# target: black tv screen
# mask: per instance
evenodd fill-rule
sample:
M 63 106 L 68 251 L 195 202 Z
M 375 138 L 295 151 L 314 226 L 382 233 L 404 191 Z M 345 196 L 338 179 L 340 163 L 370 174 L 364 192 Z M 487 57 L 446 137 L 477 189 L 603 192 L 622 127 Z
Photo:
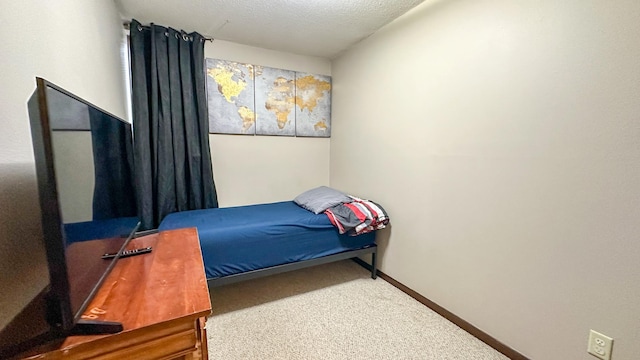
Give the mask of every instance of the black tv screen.
M 109 253 L 120 254 L 139 226 L 133 182 L 134 170 L 131 124 L 38 77 L 37 88 L 28 102 L 28 106 L 41 212 L 42 239 L 45 256 L 39 257 L 48 270 L 49 280 L 35 282 L 29 291 L 31 296 L 23 294 L 30 284 L 14 284 L 8 279 L 2 282 L 2 291 L 19 299 L 0 319 L 0 357 L 9 356 L 37 344 L 76 333 L 96 333 L 117 331 L 117 324 L 90 324 L 80 318 L 89 302 L 119 257 L 104 259 L 103 255 Z

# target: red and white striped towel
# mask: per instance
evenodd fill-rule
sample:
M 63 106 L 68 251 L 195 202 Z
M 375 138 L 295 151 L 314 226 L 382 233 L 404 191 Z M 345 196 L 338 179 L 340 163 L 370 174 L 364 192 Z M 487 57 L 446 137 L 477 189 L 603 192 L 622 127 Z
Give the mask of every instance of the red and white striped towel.
M 326 210 L 325 213 L 333 225 L 338 229 L 341 234 L 347 233 L 354 236 L 385 228 L 389 221 L 388 215 L 382 207 L 373 201 L 361 199 L 353 196 L 349 196 L 354 200 L 352 202 L 336 205 Z

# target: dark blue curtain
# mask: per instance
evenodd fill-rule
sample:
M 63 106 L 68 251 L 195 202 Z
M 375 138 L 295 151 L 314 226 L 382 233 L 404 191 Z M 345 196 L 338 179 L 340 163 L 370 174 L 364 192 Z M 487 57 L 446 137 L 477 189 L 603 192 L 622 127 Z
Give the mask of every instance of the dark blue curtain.
M 217 195 L 213 178 L 208 133 L 207 101 L 205 87 L 204 50 L 204 37 L 197 33 L 188 33 L 156 25 L 144 26 L 133 19 L 130 26 L 130 44 L 132 79 L 132 101 L 138 209 L 143 230 L 156 228 L 165 215 L 173 212 L 218 207 Z
M 93 209 L 93 220 L 102 220 L 137 216 L 134 189 L 130 187 L 133 177 L 132 171 L 134 167 L 133 158 L 133 150 L 131 146 L 131 134 L 128 127 L 123 126 L 101 111 L 89 106 L 88 108 L 91 134 L 95 181 L 92 205 Z

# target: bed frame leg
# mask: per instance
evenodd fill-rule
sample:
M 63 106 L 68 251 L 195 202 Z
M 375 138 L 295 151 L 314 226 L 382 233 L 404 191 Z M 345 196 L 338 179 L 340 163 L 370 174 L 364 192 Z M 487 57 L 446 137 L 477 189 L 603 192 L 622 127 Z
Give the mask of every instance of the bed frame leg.
M 373 251 L 375 252 L 372 252 L 371 278 L 375 280 L 377 277 L 376 258 L 377 260 L 377 251 Z

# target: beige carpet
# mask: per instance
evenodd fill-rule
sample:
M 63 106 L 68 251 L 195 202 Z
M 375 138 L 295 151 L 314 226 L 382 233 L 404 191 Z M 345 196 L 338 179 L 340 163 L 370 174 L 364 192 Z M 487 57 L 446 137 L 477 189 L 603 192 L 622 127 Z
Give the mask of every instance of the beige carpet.
M 207 321 L 209 359 L 433 359 L 486 360 L 507 358 L 380 278 L 372 280 L 369 272 L 350 260 L 329 264 L 211 289 L 213 314 Z

